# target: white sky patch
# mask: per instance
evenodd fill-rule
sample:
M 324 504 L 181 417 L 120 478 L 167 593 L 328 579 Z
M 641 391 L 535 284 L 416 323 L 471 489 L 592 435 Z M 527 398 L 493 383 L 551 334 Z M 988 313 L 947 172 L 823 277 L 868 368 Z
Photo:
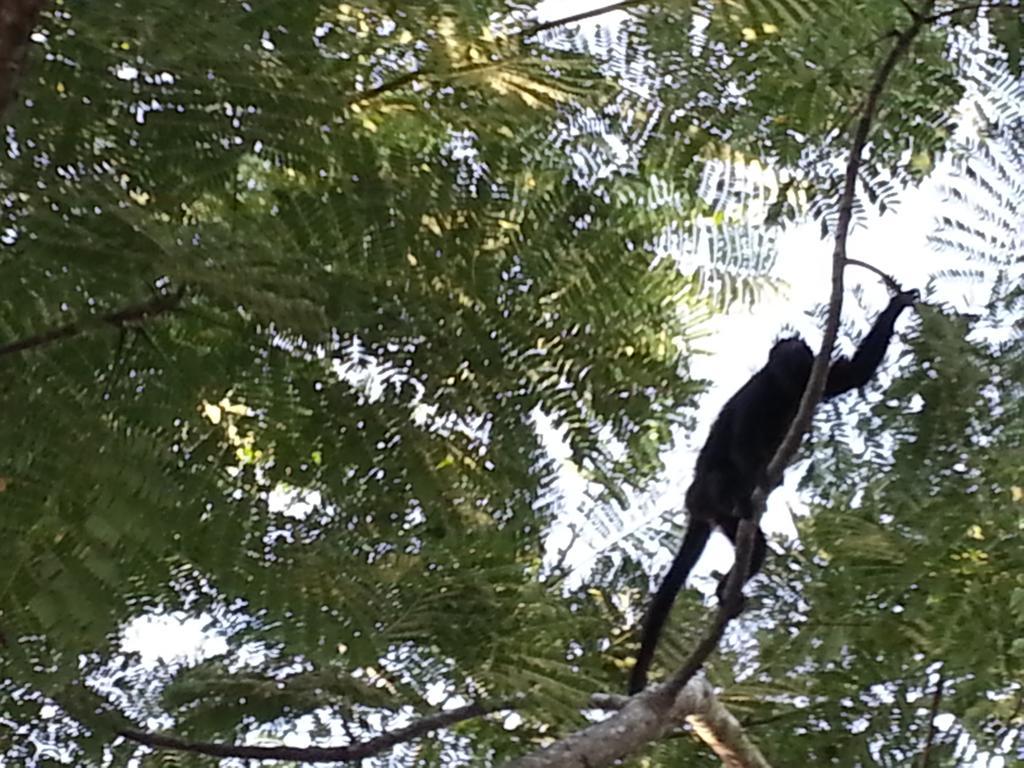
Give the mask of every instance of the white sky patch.
M 141 662 L 144 666 L 187 661 L 195 664 L 203 659 L 227 652 L 227 642 L 219 635 L 208 631 L 211 621 L 209 617 L 190 617 L 184 614 L 149 615 L 132 621 L 124 631 L 121 648 L 125 653 L 139 653 Z
M 545 22 L 567 17 L 611 4 L 610 0 L 541 0 L 535 7 L 538 22 Z M 615 29 L 627 19 L 629 14 L 625 11 L 616 9 L 603 14 L 590 17 L 577 23 L 581 30 L 588 34 L 594 33 L 601 27 Z

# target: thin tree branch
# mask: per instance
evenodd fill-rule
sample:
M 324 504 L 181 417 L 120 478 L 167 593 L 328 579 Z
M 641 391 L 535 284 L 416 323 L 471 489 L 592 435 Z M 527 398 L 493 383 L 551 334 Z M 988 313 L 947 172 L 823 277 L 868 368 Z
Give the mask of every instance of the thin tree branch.
M 741 721 L 741 726 L 747 731 L 758 728 L 796 718 L 806 718 L 809 712 L 820 710 L 820 707 L 784 710 L 775 714 L 759 718 L 747 718 Z
M 621 0 L 618 2 L 586 11 L 536 24 L 518 32 L 515 37 L 525 39 L 536 35 L 544 31 L 602 15 L 616 10 L 620 10 L 639 5 L 646 0 Z M 360 103 L 371 100 L 404 87 L 419 79 L 427 79 L 431 77 L 431 72 L 418 70 L 405 73 L 368 90 L 352 94 L 346 99 L 346 103 Z M 449 77 L 502 65 L 501 61 L 490 61 L 481 63 L 475 63 L 444 73 Z
M 881 279 L 889 290 L 895 293 L 901 292 L 900 286 L 894 278 L 876 267 L 863 261 L 847 257 L 846 262 L 847 266 L 858 266 L 874 273 Z
M 915 9 L 908 0 L 900 0 L 901 3 L 915 21 L 919 21 L 924 24 L 928 24 L 964 12 L 980 10 L 996 10 L 1008 8 L 1019 9 L 1019 5 L 995 2 L 981 2 L 958 6 L 930 15 Z M 928 9 L 934 6 L 934 2 L 928 2 Z
M 266 760 L 290 760 L 306 762 L 343 762 L 359 760 L 383 753 L 400 744 L 425 736 L 430 732 L 502 710 L 511 709 L 515 700 L 476 703 L 422 717 L 409 725 L 358 743 L 334 747 L 302 747 L 239 745 L 209 742 L 192 741 L 176 736 L 123 728 L 118 733 L 125 738 L 147 747 L 218 757 Z
M 944 678 L 940 670 L 933 694 L 929 715 L 929 725 L 927 735 L 924 743 L 922 749 L 920 761 L 920 768 L 927 768 L 929 762 L 931 750 L 934 744 L 937 733 L 937 728 L 935 722 L 941 702 L 943 692 Z
M 925 26 L 925 21 L 919 19 L 898 36 L 892 49 L 878 70 L 868 94 L 853 137 L 839 207 L 832 261 L 831 293 L 827 320 L 821 348 L 816 358 L 797 413 L 786 436 L 767 468 L 768 487 L 774 487 L 798 449 L 804 435 L 810 427 L 814 411 L 823 393 L 832 351 L 838 334 L 843 296 L 843 272 L 847 262 L 846 245 L 853 212 L 857 180 L 864 150 L 872 124 L 877 113 L 880 98 L 888 79 L 900 58 L 906 54 L 915 38 Z
M 184 294 L 184 287 L 175 292 L 157 295 L 147 301 L 132 305 L 125 308 L 52 329 L 48 331 L 0 346 L 0 357 L 16 354 L 27 350 L 61 340 L 73 337 L 93 328 L 107 325 L 120 328 L 178 309 Z
M 964 12 L 979 10 L 1019 9 L 1019 5 L 1014 5 L 1003 3 L 990 3 L 982 2 L 959 6 L 927 16 L 922 17 L 923 23 L 930 23 Z
M 345 103 L 362 103 L 399 89 L 419 79 L 428 79 L 432 78 L 432 73 L 425 71 L 411 71 L 368 90 L 350 94 Z M 475 62 L 447 70 L 444 74 L 447 82 L 450 82 L 469 73 L 484 71 L 491 69 L 498 70 L 507 62 L 502 60 L 494 61 Z
M 777 486 L 811 424 L 814 412 L 823 392 L 833 347 L 838 334 L 843 298 L 843 273 L 847 263 L 846 244 L 853 211 L 857 180 L 864 150 L 883 90 L 896 64 L 908 51 L 914 39 L 926 23 L 923 16 L 918 15 L 910 26 L 898 35 L 892 49 L 878 68 L 860 112 L 860 116 L 853 135 L 839 204 L 832 258 L 832 272 L 828 314 L 821 348 L 816 356 L 797 412 L 786 435 L 766 469 L 766 483 L 757 488 L 752 497 L 753 517 L 741 521 L 737 537 L 734 564 L 714 621 L 702 640 L 664 687 L 664 695 L 670 697 L 682 689 L 718 646 L 728 624 L 742 610 L 742 586 L 749 571 L 755 535 L 766 506 L 769 490 Z
M 644 4 L 647 0 L 621 0 L 610 4 L 537 24 L 519 31 L 515 36 L 524 40 L 545 31 L 599 16 L 618 10 L 623 10 Z M 350 94 L 345 100 L 347 104 L 369 101 L 383 95 L 400 89 L 419 79 L 431 78 L 431 72 L 418 70 L 404 73 L 377 86 L 361 92 Z M 980 3 L 962 6 L 930 16 L 923 16 L 904 1 L 903 4 L 914 19 L 916 25 L 929 23 L 960 12 L 985 8 L 993 9 L 1015 7 L 1009 5 L 994 3 Z M 502 64 L 495 61 L 458 68 L 445 74 L 450 76 Z M 865 48 L 896 34 L 892 32 L 887 32 L 874 41 L 867 44 Z M 856 51 L 846 58 L 848 59 L 860 52 Z M 831 70 L 822 70 L 826 73 Z
M 567 25 L 618 10 L 624 10 L 631 7 L 643 4 L 647 0 L 622 0 L 617 2 L 564 17 L 543 22 L 523 30 L 519 33 L 520 37 L 529 37 L 544 31 L 561 26 Z M 910 5 L 906 0 L 901 0 L 901 4 L 906 8 L 913 19 L 928 23 L 960 12 L 983 9 L 1011 8 L 1016 6 L 1000 3 L 977 3 L 961 6 L 929 16 L 924 16 Z
M 517 34 L 523 38 L 531 37 L 541 32 L 585 20 L 618 10 L 624 10 L 630 7 L 639 5 L 648 0 L 621 0 L 621 1 L 574 14 L 566 17 L 562 17 L 537 24 L 521 31 Z
M 367 101 L 389 92 L 397 90 L 419 78 L 427 76 L 427 73 L 420 71 L 411 71 L 385 82 L 380 85 L 361 92 L 353 93 L 346 99 L 347 103 L 353 103 Z

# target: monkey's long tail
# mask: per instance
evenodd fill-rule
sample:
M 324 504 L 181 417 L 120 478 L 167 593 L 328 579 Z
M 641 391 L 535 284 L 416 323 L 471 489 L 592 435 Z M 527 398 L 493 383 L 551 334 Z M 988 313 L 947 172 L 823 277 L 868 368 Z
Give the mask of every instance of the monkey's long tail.
M 631 672 L 628 691 L 630 695 L 637 693 L 646 686 L 647 676 L 661 631 L 678 593 L 701 554 L 712 532 L 711 524 L 695 519 L 691 516 L 680 548 L 669 570 L 654 596 L 643 621 L 641 648 L 637 656 L 636 663 Z

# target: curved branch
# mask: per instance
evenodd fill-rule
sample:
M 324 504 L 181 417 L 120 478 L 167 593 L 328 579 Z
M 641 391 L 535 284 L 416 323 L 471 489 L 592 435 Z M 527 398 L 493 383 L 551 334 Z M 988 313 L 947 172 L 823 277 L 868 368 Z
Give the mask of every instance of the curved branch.
M 832 256 L 832 273 L 828 315 L 821 348 L 815 359 L 810 376 L 796 415 L 787 434 L 767 468 L 768 487 L 774 487 L 791 461 L 811 424 L 813 413 L 823 393 L 832 351 L 838 334 L 843 296 L 843 271 L 847 262 L 846 245 L 853 212 L 857 178 L 859 174 L 863 153 L 873 121 L 877 113 L 880 97 L 897 62 L 906 54 L 915 38 L 925 26 L 924 18 L 918 18 L 908 29 L 900 33 L 892 49 L 879 68 L 867 96 L 853 137 L 841 195 Z
M 816 356 L 796 414 L 785 437 L 767 467 L 765 485 L 758 487 L 752 497 L 753 517 L 741 521 L 736 542 L 734 565 L 713 624 L 695 649 L 664 687 L 664 695 L 673 696 L 683 688 L 717 647 L 729 622 L 742 611 L 742 586 L 750 567 L 755 535 L 766 506 L 769 489 L 779 484 L 785 469 L 791 461 L 811 424 L 814 411 L 823 393 L 832 351 L 838 333 L 843 297 L 843 273 L 847 263 L 846 244 L 852 217 L 857 180 L 864 150 L 883 90 L 898 61 L 906 54 L 915 38 L 926 24 L 925 16 L 919 14 L 907 29 L 898 34 L 892 49 L 878 68 L 860 112 L 860 116 L 853 135 L 840 198 L 832 260 L 831 286 L 828 315 L 821 348 Z
M 891 276 L 874 266 L 863 261 L 847 257 L 845 261 L 847 266 L 858 266 L 874 273 L 881 279 L 889 290 L 894 293 L 899 293 L 901 289 L 896 280 Z
M 101 315 L 86 319 L 80 322 L 70 323 L 30 337 L 0 345 L 0 357 L 14 354 L 78 335 L 92 328 L 104 325 L 109 325 L 119 328 L 138 323 L 148 318 L 171 312 L 179 308 L 184 294 L 184 288 L 180 288 L 175 293 L 155 295 L 152 299 Z
M 513 700 L 501 700 L 488 703 L 476 703 L 422 717 L 409 725 L 358 743 L 334 747 L 302 747 L 239 745 L 210 742 L 192 741 L 176 736 L 130 729 L 119 729 L 118 735 L 144 746 L 210 756 L 265 760 L 290 760 L 306 762 L 342 762 L 359 760 L 385 752 L 400 744 L 422 737 L 433 731 L 498 711 L 513 708 Z

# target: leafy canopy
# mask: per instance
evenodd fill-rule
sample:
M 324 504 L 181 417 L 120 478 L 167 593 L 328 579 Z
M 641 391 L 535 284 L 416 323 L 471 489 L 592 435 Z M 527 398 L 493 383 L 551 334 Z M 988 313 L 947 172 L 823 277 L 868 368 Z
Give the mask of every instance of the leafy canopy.
M 569 591 L 542 566 L 544 534 L 561 504 L 534 415 L 544 412 L 564 434 L 575 470 L 603 486 L 607 502 L 656 478 L 664 449 L 700 386 L 687 375 L 688 340 L 714 307 L 756 298 L 774 259 L 775 230 L 761 226 L 811 212 L 828 221 L 847 124 L 891 29 L 906 19 L 903 7 L 891 2 L 702 4 L 636 9 L 621 31 L 586 38 L 561 28 L 531 32 L 523 9 L 499 2 L 341 3 L 128 3 L 64 3 L 44 12 L 4 144 L 0 270 L 0 557 L 6 565 L 0 589 L 0 749 L 8 761 L 38 765 L 47 751 L 80 765 L 125 763 L 138 749 L 114 734 L 125 723 L 150 722 L 196 737 L 232 740 L 243 730 L 298 728 L 326 736 L 341 717 L 356 739 L 448 699 L 529 694 L 524 718 L 513 731 L 479 720 L 398 757 L 431 765 L 476 754 L 497 762 L 574 723 L 589 691 L 619 684 L 628 616 L 611 584 Z M 867 199 L 919 178 L 944 148 L 959 87 L 945 53 L 949 19 L 924 37 L 913 64 L 896 76 L 872 147 Z M 209 618 L 228 650 L 201 663 L 140 667 L 123 651 L 121 632 L 134 618 L 171 611 Z

